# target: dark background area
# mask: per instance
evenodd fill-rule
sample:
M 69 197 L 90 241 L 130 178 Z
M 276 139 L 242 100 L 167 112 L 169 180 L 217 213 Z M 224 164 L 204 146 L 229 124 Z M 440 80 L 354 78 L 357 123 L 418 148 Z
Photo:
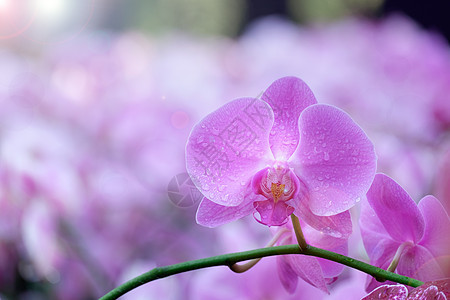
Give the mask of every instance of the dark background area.
M 440 32 L 450 42 L 450 1 L 446 0 L 413 1 L 409 0 L 389 0 L 384 2 L 377 14 L 378 17 L 382 17 L 394 13 L 401 13 L 410 17 L 427 29 Z M 247 0 L 247 8 L 244 26 L 261 17 L 275 14 L 284 16 L 291 19 L 293 18 L 289 13 L 288 0 L 273 1 Z

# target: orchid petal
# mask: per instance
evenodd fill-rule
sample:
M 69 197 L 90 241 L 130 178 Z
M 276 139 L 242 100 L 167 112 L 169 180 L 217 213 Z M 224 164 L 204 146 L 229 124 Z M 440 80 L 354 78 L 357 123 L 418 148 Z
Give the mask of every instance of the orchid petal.
M 408 299 L 412 300 L 414 299 L 418 300 L 423 299 L 446 300 L 450 295 L 450 278 L 449 278 L 439 280 L 426 282 L 422 285 L 412 290 L 410 294 Z
M 297 149 L 291 159 L 295 172 L 300 179 L 304 181 L 309 190 L 310 196 L 310 207 L 312 212 L 317 215 L 327 216 L 337 214 L 347 210 L 353 206 L 361 196 L 365 194 L 369 188 L 374 176 L 376 168 L 376 158 L 373 145 L 364 132 L 351 118 L 348 114 L 337 108 L 329 105 L 318 104 L 307 107 L 299 117 L 300 141 Z
M 314 214 L 310 209 L 308 203 L 308 199 L 303 193 L 299 193 L 300 196 L 298 196 L 292 200 L 291 206 L 295 207 L 295 215 L 305 222 L 310 226 L 319 231 L 337 238 L 348 238 L 352 232 L 352 226 L 351 217 L 349 211 L 342 212 L 336 215 L 328 216 L 319 216 Z
M 248 201 L 244 201 L 237 206 L 233 206 L 229 207 L 220 205 L 215 203 L 211 201 L 204 197 L 200 204 L 196 214 L 196 220 L 198 224 L 204 226 L 212 228 L 234 221 L 243 217 L 249 214 L 253 211 L 253 207 L 252 200 Z
M 445 277 L 443 272 L 439 265 L 430 252 L 425 248 L 419 245 L 416 245 L 404 250 L 400 258 L 399 263 L 397 267 L 397 272 L 398 274 L 414 278 L 423 281 L 429 281 L 443 278 Z
M 419 244 L 427 248 L 432 253 L 434 257 L 445 257 L 449 260 L 450 252 L 450 219 L 441 203 L 434 196 L 426 196 L 419 202 L 418 207 L 424 217 L 425 225 L 425 230 L 422 239 Z
M 360 226 L 361 236 L 363 240 L 364 246 L 366 250 L 370 257 L 375 248 L 381 240 L 391 240 L 390 236 L 379 219 L 377 215 L 366 199 L 361 201 L 360 222 Z
M 197 188 L 201 191 L 204 196 L 215 203 L 226 206 L 236 206 L 242 202 L 247 191 L 247 185 L 254 174 L 265 166 L 267 159 L 273 159 L 269 144 L 269 133 L 273 123 L 273 113 L 269 105 L 261 100 L 249 98 L 241 98 L 227 104 L 207 116 L 193 128 L 186 147 L 186 160 L 187 170 Z
M 300 220 L 300 224 L 307 243 L 310 245 L 344 255 L 348 255 L 348 240 L 346 239 L 337 238 L 316 230 L 304 222 L 305 221 Z M 322 269 L 323 275 L 326 278 L 330 278 L 338 276 L 344 269 L 344 265 L 328 260 L 320 258 L 316 258 L 320 265 Z
M 372 252 L 368 253 L 370 260 L 370 264 L 371 264 L 382 269 L 387 269 L 391 263 L 400 244 L 396 242 L 391 240 L 384 239 L 378 241 L 377 245 L 373 248 Z M 366 291 L 369 292 L 379 286 L 383 284 L 395 284 L 394 282 L 388 281 L 384 283 L 380 283 L 373 277 L 369 275 L 366 284 Z
M 318 261 L 322 269 L 324 277 L 329 278 L 335 277 L 341 274 L 344 269 L 344 265 L 341 264 L 336 262 L 321 258 L 317 258 Z M 347 256 L 348 254 L 348 243 L 344 241 L 341 245 L 334 247 L 324 247 L 323 249 L 336 253 L 338 253 Z M 336 243 L 336 241 L 333 242 Z
M 337 248 L 341 249 L 342 245 L 347 245 L 348 237 L 338 238 L 317 230 L 302 221 L 300 223 L 304 234 L 306 238 L 307 242 L 313 246 L 329 250 Z M 338 253 L 345 254 L 340 252 Z
M 376 300 L 380 299 L 391 300 L 406 300 L 408 295 L 408 289 L 403 285 L 382 285 L 375 289 L 368 295 L 361 299 L 362 300 Z
M 287 258 L 292 268 L 297 275 L 305 281 L 310 284 L 329 294 L 325 279 L 320 265 L 317 259 L 313 257 L 302 255 L 288 255 Z
M 277 256 L 277 268 L 280 280 L 283 286 L 288 292 L 288 293 L 293 294 L 295 291 L 298 283 L 298 279 L 297 275 L 292 268 L 285 257 L 281 256 Z
M 273 82 L 262 95 L 261 99 L 267 102 L 272 107 L 274 114 L 274 122 L 269 139 L 271 149 L 274 155 L 276 160 L 287 160 L 295 150 L 299 140 L 298 119 L 301 113 L 306 107 L 317 103 L 317 102 L 311 90 L 301 79 L 294 77 L 284 77 Z
M 421 240 L 424 232 L 425 223 L 422 215 L 416 204 L 406 192 L 394 180 L 383 174 L 379 173 L 376 176 L 367 194 L 368 201 L 386 230 L 393 239 L 399 242 L 412 241 L 415 243 Z
M 448 299 L 444 292 L 439 291 L 438 287 L 433 285 L 432 285 L 425 288 L 421 288 L 422 286 L 413 290 L 414 293 L 410 293 L 412 294 L 406 299 L 411 300 L 415 300 L 413 299 L 420 300 L 430 299 L 435 300 L 446 300 Z
M 257 218 L 255 211 L 255 219 L 260 223 L 269 226 L 280 226 L 286 223 L 289 216 L 294 212 L 294 208 L 288 206 L 285 202 L 281 201 L 274 203 L 273 200 L 268 200 L 264 201 L 257 201 L 253 203 L 254 208 L 256 209 L 259 214 L 260 218 Z

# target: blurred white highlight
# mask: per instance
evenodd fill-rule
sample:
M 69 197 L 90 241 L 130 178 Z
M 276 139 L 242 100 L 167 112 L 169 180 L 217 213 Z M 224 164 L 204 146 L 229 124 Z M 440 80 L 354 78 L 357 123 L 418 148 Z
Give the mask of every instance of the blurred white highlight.
M 35 0 L 30 4 L 32 5 L 31 9 L 36 12 L 39 18 L 44 18 L 50 23 L 58 23 L 62 21 L 67 15 L 69 11 L 70 4 L 68 0 Z M 1 2 L 6 0 L 0 0 Z

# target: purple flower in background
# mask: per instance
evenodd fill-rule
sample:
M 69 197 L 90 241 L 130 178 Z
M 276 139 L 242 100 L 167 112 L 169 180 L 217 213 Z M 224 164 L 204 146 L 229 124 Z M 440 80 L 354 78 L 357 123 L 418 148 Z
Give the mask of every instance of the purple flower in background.
M 209 115 L 193 128 L 186 147 L 187 170 L 197 187 L 205 196 L 197 212 L 197 222 L 202 225 L 213 227 L 235 220 L 253 212 L 257 221 L 268 226 L 285 224 L 292 212 L 316 229 L 338 237 L 347 236 L 352 232 L 349 210 L 368 189 L 375 173 L 376 161 L 373 145 L 359 126 L 344 112 L 332 106 L 317 103 L 313 93 L 303 81 L 294 77 L 284 77 L 274 82 L 262 95 L 262 100 L 253 98 L 242 98 L 232 101 Z
M 436 198 L 430 195 L 423 198 L 417 205 L 411 198 L 394 180 L 383 174 L 377 174 L 372 185 L 367 194 L 367 202 L 363 203 L 360 220 L 361 232 L 365 248 L 372 264 L 383 269 L 387 269 L 393 260 L 397 264 L 396 273 L 425 281 L 435 280 L 449 276 L 448 269 L 450 249 L 450 220 L 444 208 Z M 365 290 L 370 291 L 381 284 L 370 276 Z

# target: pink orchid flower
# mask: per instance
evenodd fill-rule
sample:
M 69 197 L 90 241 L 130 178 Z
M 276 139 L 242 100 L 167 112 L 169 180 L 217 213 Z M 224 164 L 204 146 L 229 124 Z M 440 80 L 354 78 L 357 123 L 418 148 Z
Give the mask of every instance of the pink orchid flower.
M 261 99 L 241 98 L 228 103 L 203 119 L 192 130 L 186 148 L 187 170 L 196 186 L 205 197 L 197 211 L 197 222 L 202 225 L 212 227 L 230 222 L 253 212 L 256 221 L 269 226 L 285 224 L 289 216 L 293 213 L 316 229 L 338 237 L 347 236 L 352 232 L 349 210 L 368 189 L 374 177 L 376 166 L 376 158 L 373 145 L 360 127 L 343 111 L 330 105 L 318 104 L 309 87 L 300 79 L 293 77 L 285 77 L 275 81 L 263 94 Z
M 311 256 L 303 255 L 283 255 L 276 257 L 279 277 L 282 284 L 287 291 L 291 294 L 295 292 L 299 278 L 313 286 L 329 294 L 328 288 L 328 284 L 332 283 L 336 280 L 338 275 L 343 271 L 344 265 L 328 260 Z M 338 253 L 344 255 L 348 255 L 348 240 L 334 237 L 324 234 L 314 229 L 300 220 L 302 229 L 306 242 L 310 245 Z M 295 233 L 291 222 L 287 222 L 286 224 L 278 228 L 276 233 L 281 234 L 279 240 L 275 245 L 285 245 L 297 243 Z
M 423 281 L 428 281 L 449 277 L 450 239 L 450 222 L 449 217 L 441 203 L 434 197 L 430 195 L 424 197 L 417 205 L 402 187 L 389 177 L 383 174 L 377 174 L 367 194 L 367 201 L 363 201 L 360 220 L 361 232 L 365 248 L 369 256 L 371 264 L 384 269 L 388 268 L 393 260 L 398 264 L 395 269 L 398 274 L 414 278 Z M 366 288 L 368 292 L 382 284 L 369 276 Z

